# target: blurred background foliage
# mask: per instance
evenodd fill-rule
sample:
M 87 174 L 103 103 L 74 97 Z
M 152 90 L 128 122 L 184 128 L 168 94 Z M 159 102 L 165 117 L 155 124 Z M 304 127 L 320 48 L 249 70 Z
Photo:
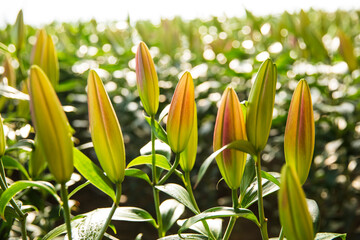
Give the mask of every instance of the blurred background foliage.
M 360 235 L 360 89 L 360 71 L 359 67 L 360 49 L 360 11 L 337 11 L 332 13 L 311 10 L 290 14 L 286 12 L 280 15 L 257 17 L 247 10 L 245 18 L 217 17 L 185 21 L 178 17 L 163 20 L 156 24 L 146 21 L 131 22 L 127 21 L 100 23 L 95 21 L 71 23 L 52 23 L 44 27 L 52 37 L 56 47 L 60 66 L 60 81 L 56 90 L 67 114 L 70 123 L 74 130 L 75 144 L 96 162 L 96 157 L 92 147 L 88 124 L 86 86 L 88 70 L 95 68 L 104 82 L 117 113 L 123 131 L 128 162 L 139 155 L 139 151 L 150 139 L 150 129 L 145 120 L 136 87 L 135 54 L 137 44 L 142 40 L 148 45 L 157 68 L 160 90 L 160 110 L 169 104 L 178 79 L 185 70 L 189 70 L 194 78 L 196 98 L 198 108 L 199 142 L 197 162 L 192 175 L 195 179 L 199 167 L 204 159 L 212 153 L 212 137 L 218 102 L 224 89 L 230 84 L 237 92 L 240 100 L 246 100 L 256 72 L 262 61 L 269 57 L 277 64 L 278 78 L 273 123 L 268 144 L 262 156 L 265 170 L 279 172 L 284 163 L 283 138 L 289 104 L 298 80 L 305 77 L 311 88 L 316 125 L 316 141 L 314 158 L 309 177 L 304 187 L 307 197 L 316 200 L 321 210 L 320 231 L 348 232 L 348 239 L 358 239 Z M 8 85 L 26 93 L 25 81 L 29 67 L 31 48 L 35 44 L 37 28 L 26 25 L 24 29 L 23 44 L 18 43 L 19 28 L 15 23 L 0 30 L 0 73 L 3 87 Z M 8 138 L 8 147 L 34 137 L 33 131 L 28 123 L 30 119 L 27 101 L 10 99 L 21 93 L 2 89 L 0 100 L 1 113 L 5 121 L 5 128 Z M 230 205 L 230 192 L 222 181 L 217 185 L 220 175 L 214 163 L 202 182 L 195 191 L 201 210 L 217 205 Z M 38 191 L 29 190 L 22 197 L 22 202 L 34 204 L 41 211 L 29 219 L 32 224 L 34 236 L 48 231 L 59 223 L 58 209 L 53 206 L 51 198 L 39 202 Z M 142 207 L 153 213 L 151 195 L 151 189 L 144 188 L 141 181 L 127 178 L 124 183 L 124 194 L 122 204 Z M 111 205 L 111 200 L 94 188 L 88 187 L 73 196 L 75 214 Z M 280 229 L 278 219 L 276 195 L 265 198 L 266 215 L 269 219 L 269 234 L 276 237 Z M 144 233 L 144 239 L 153 239 L 151 230 L 140 224 L 131 223 L 136 230 L 133 234 L 123 222 L 117 234 L 125 239 L 133 239 L 139 231 Z M 233 234 L 248 232 L 248 239 L 256 239 L 260 236 L 255 226 L 251 233 L 244 221 L 239 221 L 238 228 Z M 29 149 L 25 147 L 10 153 L 27 167 L 29 156 Z M 26 178 L 23 173 L 8 167 L 7 174 L 13 180 Z M 80 175 L 73 177 L 73 187 L 83 182 Z M 42 179 L 49 178 L 45 174 Z

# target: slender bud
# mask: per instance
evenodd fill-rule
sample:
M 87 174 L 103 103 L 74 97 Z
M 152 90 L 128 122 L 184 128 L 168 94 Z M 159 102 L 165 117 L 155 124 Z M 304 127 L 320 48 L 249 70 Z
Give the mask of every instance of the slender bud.
M 23 14 L 22 10 L 20 10 L 17 16 L 16 21 L 14 25 L 13 32 L 13 40 L 16 44 L 17 53 L 18 51 L 19 53 L 24 46 L 25 42 L 25 26 L 23 18 Z
M 339 51 L 339 52 L 344 60 L 347 64 L 349 68 L 350 72 L 357 69 L 358 67 L 358 63 L 357 58 L 354 53 L 354 48 L 353 44 L 351 40 L 343 31 L 339 30 L 338 32 L 338 36 L 340 40 Z
M 198 136 L 197 119 L 197 115 L 196 106 L 195 104 L 194 119 L 190 137 L 188 141 L 188 143 L 185 149 L 180 155 L 180 165 L 184 172 L 190 172 L 192 169 L 195 163 L 197 153 L 198 141 Z
M 54 44 L 50 35 L 48 35 L 44 29 L 40 29 L 37 34 L 37 41 L 32 50 L 31 59 L 31 63 L 39 66 L 45 73 L 48 77 L 54 87 L 56 87 L 58 83 L 59 79 L 59 65 L 57 55 Z
M 215 151 L 232 142 L 238 140 L 247 140 L 244 117 L 241 105 L 235 92 L 232 88 L 228 87 L 223 94 L 217 116 L 215 126 L 213 142 L 213 147 Z M 233 149 L 226 149 L 215 158 L 222 176 L 227 184 L 232 189 L 239 189 L 245 166 L 247 154 Z
M 6 140 L 5 134 L 4 133 L 3 120 L 0 114 L 0 158 L 5 154 Z
M 3 76 L 2 74 L 3 79 L 6 76 L 8 85 L 15 88 L 16 86 L 16 77 L 15 70 L 12 65 L 11 62 L 11 57 L 8 55 L 6 55 L 3 63 L 4 71 Z
M 140 98 L 144 108 L 148 115 L 153 116 L 157 113 L 158 108 L 159 104 L 159 93 L 158 78 L 153 60 L 150 54 L 149 50 L 144 42 L 141 42 L 138 47 L 136 55 L 136 67 L 137 87 L 139 94 Z
M 94 70 L 91 70 L 88 78 L 88 105 L 90 128 L 91 135 L 95 151 L 98 157 L 100 163 L 103 169 L 111 181 L 115 183 L 120 183 L 123 181 L 125 174 L 125 149 L 122 132 L 116 114 L 100 78 Z
M 29 84 L 30 104 L 32 120 L 39 142 L 42 146 L 44 155 L 48 163 L 50 171 L 54 176 L 56 181 L 63 184 L 69 180 L 73 171 L 73 143 L 71 139 L 70 125 L 69 124 L 60 102 L 49 80 L 44 72 L 37 66 L 32 66 L 30 70 L 30 80 Z
M 192 77 L 189 72 L 185 72 L 179 81 L 176 87 L 170 106 L 167 123 L 167 129 L 168 139 L 169 145 L 174 152 L 177 153 L 183 152 L 188 143 L 191 133 L 193 125 L 194 119 L 195 109 L 194 90 L 194 86 Z
M 297 175 L 295 171 L 291 166 L 285 165 L 282 170 L 281 175 L 281 182 L 280 189 L 278 194 L 279 208 L 280 221 L 284 231 L 287 240 L 314 240 L 314 235 L 312 219 L 308 209 L 308 206 L 305 197 L 305 195 L 302 189 Z
M 312 103 L 309 86 L 303 78 L 299 82 L 294 92 L 291 102 L 286 125 L 284 140 L 284 147 L 286 163 L 292 166 L 297 173 L 301 184 L 304 184 L 308 176 L 312 160 L 315 141 L 315 134 L 314 117 Z
M 254 84 L 251 89 L 248 102 L 247 113 L 247 120 L 246 127 L 248 140 L 252 143 L 256 150 L 256 151 L 261 152 L 264 148 L 267 142 L 269 135 L 272 121 L 272 117 L 274 105 L 277 76 L 276 66 L 271 59 L 267 59 L 260 67 L 255 80 Z

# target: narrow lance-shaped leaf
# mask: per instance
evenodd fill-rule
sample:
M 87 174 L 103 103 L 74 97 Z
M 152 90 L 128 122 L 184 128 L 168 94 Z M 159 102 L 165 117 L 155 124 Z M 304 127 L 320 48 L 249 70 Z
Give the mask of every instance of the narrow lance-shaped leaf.
M 171 103 L 168 116 L 166 129 L 168 134 L 168 143 L 171 148 L 175 153 L 179 153 L 183 151 L 186 147 L 188 143 L 191 133 L 193 125 L 195 108 L 194 91 L 194 86 L 192 77 L 189 72 L 185 72 L 179 81 L 176 87 Z
M 136 55 L 136 67 L 137 87 L 141 101 L 143 105 L 145 110 L 150 116 L 154 116 L 157 113 L 159 104 L 159 93 L 158 78 L 153 60 L 150 54 L 149 50 L 144 42 L 141 42 L 138 47 Z
M 125 174 L 125 149 L 124 142 L 120 126 L 115 112 L 101 80 L 95 71 L 91 69 L 88 79 L 88 106 L 90 126 L 90 130 L 96 154 L 97 154 L 100 164 L 103 169 L 112 182 L 116 183 L 120 183 L 123 181 Z
M 214 133 L 213 144 L 214 152 L 220 149 L 224 146 L 236 140 L 247 140 L 244 117 L 243 116 L 241 105 L 235 92 L 232 88 L 228 87 L 223 94 L 217 115 Z M 222 176 L 227 184 L 232 189 L 237 189 L 240 185 L 246 162 L 246 153 L 231 149 L 226 149 L 215 158 Z
M 195 163 L 197 153 L 198 141 L 198 136 L 197 119 L 197 115 L 196 106 L 195 104 L 194 119 L 191 134 L 187 145 L 183 152 L 180 153 L 180 165 L 184 172 L 185 171 L 190 172 L 192 169 Z
M 297 173 L 301 184 L 304 184 L 307 178 L 310 168 L 312 160 L 315 140 L 315 134 L 314 117 L 312 104 L 309 86 L 306 81 L 302 79 L 299 82 L 294 92 L 291 102 L 287 120 L 284 138 L 284 147 L 286 163 L 289 165 L 293 166 Z
M 37 66 L 32 66 L 30 70 L 30 82 L 29 86 L 30 98 L 30 104 L 32 120 L 39 141 L 43 147 L 43 151 L 49 167 L 50 171 L 54 176 L 57 182 L 64 183 L 68 181 L 73 171 L 73 143 L 71 139 L 70 125 L 53 88 L 49 80 L 43 71 Z
M 263 150 L 267 142 L 269 136 L 272 120 L 275 97 L 277 74 L 276 66 L 271 59 L 267 59 L 260 67 L 255 80 L 254 84 L 251 89 L 248 101 L 247 111 L 246 126 L 246 130 L 248 139 L 254 146 L 257 152 L 259 152 Z
M 278 198 L 279 204 L 279 208 L 280 222 L 283 227 L 286 238 L 290 240 L 314 240 L 314 233 L 313 228 L 312 219 L 310 215 L 304 193 L 302 189 L 297 175 L 292 166 L 285 165 L 282 170 L 281 175 L 281 183 Z

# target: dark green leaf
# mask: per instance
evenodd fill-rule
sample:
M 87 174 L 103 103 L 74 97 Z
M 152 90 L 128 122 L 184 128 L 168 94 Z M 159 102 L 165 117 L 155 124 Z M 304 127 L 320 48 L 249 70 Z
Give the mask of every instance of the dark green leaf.
M 208 235 L 208 233 L 204 226 L 203 222 L 206 221 L 207 225 L 208 225 L 211 232 L 216 239 L 220 239 L 221 238 L 222 230 L 223 219 L 219 218 L 215 218 L 217 219 L 209 219 L 199 222 L 196 223 L 189 228 L 190 229 L 195 231 L 206 236 Z M 177 224 L 181 227 L 186 220 L 178 220 Z
M 152 130 L 155 134 L 156 137 L 165 143 L 168 144 L 167 135 L 167 134 L 160 124 L 156 121 L 154 121 L 155 125 L 154 123 L 155 126 L 151 126 Z M 151 125 L 151 118 L 149 117 L 145 117 L 146 121 Z
M 125 169 L 125 176 L 134 177 L 144 180 L 151 185 L 151 182 L 149 176 L 144 172 L 139 169 L 131 168 L 129 169 Z
M 59 202 L 61 202 L 59 197 L 56 193 L 54 186 L 47 182 L 41 181 L 18 181 L 14 183 L 7 189 L 1 194 L 0 201 L 0 214 L 3 218 L 5 209 L 6 206 L 9 202 L 16 194 L 25 189 L 31 187 L 35 187 L 39 188 L 48 192 Z
M 80 151 L 74 147 L 73 151 L 74 157 L 74 164 L 75 168 L 79 171 L 82 176 L 89 181 L 96 187 L 105 193 L 109 196 L 114 200 L 115 200 L 115 194 L 112 183 L 109 179 L 97 165 L 95 164 L 86 156 Z
M 135 166 L 146 164 L 152 164 L 152 155 L 149 155 L 145 156 L 140 156 L 132 160 L 127 166 L 127 168 L 129 168 Z M 156 155 L 156 166 L 164 169 L 169 170 L 171 167 L 167 159 L 163 155 L 157 154 Z
M 172 226 L 180 217 L 183 213 L 185 209 L 184 205 L 173 199 L 166 199 L 160 206 L 160 212 L 162 217 L 163 225 L 163 229 L 166 233 Z
M 68 196 L 69 199 L 80 190 L 84 188 L 85 187 L 90 184 L 90 181 L 88 181 L 84 183 L 75 188 Z
M 333 240 L 337 239 L 346 240 L 346 236 L 347 234 L 331 233 L 317 233 L 315 239 L 316 240 Z
M 4 155 L 1 160 L 2 160 L 4 167 L 8 169 L 16 169 L 20 171 L 20 172 L 24 174 L 24 176 L 28 179 L 30 179 L 30 177 L 27 171 L 23 166 L 21 163 L 20 163 L 15 159 L 9 156 L 5 155 Z
M 184 231 L 189 228 L 196 223 L 203 220 L 210 219 L 228 217 L 240 217 L 245 218 L 252 221 L 259 227 L 259 223 L 256 216 L 250 210 L 246 209 L 236 209 L 229 207 L 216 207 L 207 210 L 186 220 L 177 233 L 180 234 Z
M 62 234 L 66 233 L 67 229 L 65 224 L 63 224 L 53 229 L 45 235 L 42 239 L 43 240 L 50 240 L 55 238 Z M 84 221 L 84 216 L 79 216 L 78 218 L 74 219 L 71 220 L 71 224 L 72 232 Z
M 262 170 L 261 173 L 262 178 L 264 178 L 272 182 L 278 186 L 280 187 L 280 183 L 279 180 L 269 173 Z
M 148 222 L 155 227 L 156 227 L 156 222 L 150 214 L 146 211 L 140 208 L 132 207 L 118 207 L 115 212 L 112 218 L 112 220 L 122 221 L 139 222 Z M 108 213 L 110 210 L 110 208 L 108 208 Z M 108 215 L 107 213 L 106 216 Z
M 242 208 L 247 208 L 249 207 L 258 200 L 257 193 L 257 188 L 258 190 L 257 184 L 257 180 L 256 177 L 243 196 L 241 196 L 240 204 Z M 270 194 L 279 190 L 279 186 L 272 182 L 264 178 L 262 179 L 263 197 L 264 197 Z M 275 172 L 271 173 L 275 178 L 280 179 L 280 175 L 281 174 Z
M 196 214 L 199 213 L 196 209 L 196 208 L 193 204 L 189 195 L 185 188 L 177 184 L 170 183 L 168 184 L 162 185 L 160 186 L 156 186 L 157 189 L 169 195 L 175 199 L 179 202 L 183 204 L 187 207 L 194 213 Z
M 12 151 L 17 150 L 22 150 L 27 151 L 29 152 L 33 150 L 34 146 L 34 141 L 32 140 L 27 139 L 23 139 L 19 141 L 12 145 L 6 149 L 5 154 L 6 154 Z

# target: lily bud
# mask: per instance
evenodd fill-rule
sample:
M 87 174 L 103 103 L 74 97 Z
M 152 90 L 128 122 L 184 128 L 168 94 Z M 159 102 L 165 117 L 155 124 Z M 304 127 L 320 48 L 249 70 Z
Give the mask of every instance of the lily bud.
M 183 152 L 188 144 L 192 129 L 194 120 L 195 109 L 194 90 L 194 86 L 192 77 L 189 72 L 185 72 L 179 81 L 176 87 L 170 106 L 168 117 L 166 131 L 167 129 L 168 139 L 169 145 L 174 152 L 177 153 Z
M 233 88 L 227 87 L 222 97 L 216 120 L 214 133 L 213 144 L 214 151 L 215 151 L 232 142 L 238 140 L 247 140 L 244 117 L 241 106 L 236 93 Z M 215 158 L 222 176 L 227 184 L 232 189 L 236 189 L 240 187 L 241 181 L 245 167 L 247 154 L 233 149 L 226 149 Z
M 343 31 L 339 30 L 338 32 L 338 36 L 340 40 L 339 51 L 339 52 L 344 60 L 347 64 L 349 68 L 350 72 L 357 69 L 358 67 L 358 65 L 357 58 L 354 53 L 354 49 L 353 44 L 351 40 Z
M 15 70 L 12 65 L 11 63 L 11 59 L 9 55 L 6 55 L 4 61 L 3 65 L 4 69 L 4 73 L 3 73 L 2 77 L 6 77 L 7 79 L 8 85 L 15 88 L 16 86 L 16 77 Z
M 6 137 L 5 137 L 3 125 L 3 120 L 0 114 L 0 159 L 5 153 L 6 141 Z
M 42 146 L 44 155 L 48 163 L 49 169 L 54 176 L 56 181 L 63 184 L 69 180 L 73 171 L 73 143 L 71 139 L 70 125 L 69 124 L 60 102 L 48 78 L 41 68 L 37 66 L 32 66 L 30 70 L 30 80 L 29 85 L 30 105 L 32 120 L 39 142 Z
M 277 71 L 276 66 L 271 59 L 267 59 L 260 67 L 255 80 L 254 84 L 251 89 L 248 101 L 247 112 L 247 117 L 246 128 L 248 140 L 252 143 L 257 152 L 261 152 L 264 148 L 267 142 L 269 135 L 272 121 L 272 117 L 274 105 L 277 76 Z
M 280 222 L 283 227 L 286 238 L 290 240 L 314 240 L 314 235 L 312 219 L 308 209 L 308 206 L 305 197 L 305 195 L 302 189 L 297 175 L 295 171 L 291 166 L 285 165 L 282 170 L 281 175 L 281 180 L 280 189 L 278 194 L 279 208 Z
M 88 105 L 90 128 L 91 135 L 95 151 L 98 157 L 101 166 L 111 181 L 115 183 L 120 183 L 123 181 L 125 174 L 125 149 L 122 132 L 116 114 L 100 78 L 94 70 L 91 70 L 88 77 Z
M 184 172 L 190 172 L 192 169 L 195 163 L 197 153 L 198 141 L 198 135 L 197 120 L 197 116 L 196 105 L 195 103 L 194 119 L 190 137 L 188 141 L 188 143 L 184 151 L 180 153 L 180 165 Z
M 24 47 L 25 39 L 25 26 L 23 18 L 23 14 L 22 10 L 20 10 L 17 16 L 16 20 L 12 34 L 13 34 L 13 40 L 16 44 L 16 48 L 17 52 L 22 51 L 20 50 Z
M 153 60 L 150 54 L 149 50 L 144 42 L 141 42 L 138 47 L 136 55 L 136 67 L 137 87 L 139 94 L 140 98 L 144 108 L 148 115 L 153 116 L 157 113 L 159 104 L 159 93 L 158 78 Z
M 29 162 L 29 172 L 32 177 L 36 177 L 40 175 L 46 167 L 46 160 L 44 154 L 43 147 L 40 143 L 36 135 L 35 137 L 35 144 L 34 142 L 35 147 L 32 152 L 31 155 Z
M 54 87 L 56 87 L 58 83 L 59 79 L 59 65 L 57 56 L 54 44 L 50 35 L 48 35 L 44 29 L 40 29 L 37 34 L 37 41 L 32 50 L 31 59 L 31 63 L 39 66 L 45 73 L 48 77 Z
M 299 82 L 294 92 L 291 102 L 286 125 L 284 140 L 284 147 L 286 163 L 292 166 L 297 173 L 301 184 L 304 184 L 308 176 L 312 160 L 315 141 L 315 134 L 314 117 L 311 96 L 309 87 L 306 81 L 302 78 Z

